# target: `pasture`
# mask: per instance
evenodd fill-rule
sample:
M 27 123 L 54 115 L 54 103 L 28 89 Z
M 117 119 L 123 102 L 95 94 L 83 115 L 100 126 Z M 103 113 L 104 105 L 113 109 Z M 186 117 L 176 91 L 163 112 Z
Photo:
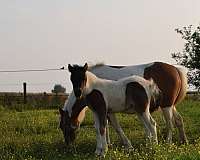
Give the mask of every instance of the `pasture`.
M 29 160 L 44 159 L 51 159 L 70 160 L 96 159 L 94 153 L 96 145 L 96 137 L 95 130 L 93 126 L 93 119 L 90 110 L 87 114 L 86 118 L 79 131 L 75 144 L 70 147 L 66 147 L 61 131 L 58 127 L 58 109 L 28 109 L 21 107 L 25 109 L 6 109 L 0 106 L 0 159 L 4 160 L 5 159 L 25 159 Z M 125 132 L 131 141 L 134 148 L 132 151 L 128 152 L 124 150 L 119 141 L 118 137 L 113 129 L 110 126 L 110 136 L 112 144 L 105 158 L 106 159 L 157 159 L 200 159 L 200 101 L 191 99 L 187 99 L 177 106 L 177 109 L 183 117 L 187 136 L 190 144 L 184 145 L 179 145 L 178 142 L 176 129 L 174 130 L 173 141 L 174 143 L 170 145 L 164 142 L 165 137 L 164 134 L 164 123 L 162 115 L 158 111 L 152 114 L 157 123 L 159 145 L 152 146 L 145 143 L 143 127 L 135 115 L 118 114 L 119 121 Z

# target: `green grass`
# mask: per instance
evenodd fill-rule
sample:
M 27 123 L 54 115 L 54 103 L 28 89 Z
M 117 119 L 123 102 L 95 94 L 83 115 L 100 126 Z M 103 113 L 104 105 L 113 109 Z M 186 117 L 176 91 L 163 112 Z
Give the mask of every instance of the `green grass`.
M 29 160 L 40 159 L 73 159 L 77 160 L 90 159 L 97 159 L 94 154 L 96 143 L 95 130 L 93 126 L 92 113 L 88 112 L 86 119 L 82 125 L 77 138 L 75 144 L 70 147 L 65 145 L 61 131 L 58 127 L 58 110 L 20 110 L 20 112 L 15 110 L 8 110 L 0 106 L 0 159 L 4 160 L 5 159 L 25 159 Z M 127 152 L 120 144 L 118 137 L 112 128 L 110 129 L 110 133 L 112 145 L 107 154 L 105 159 L 177 159 L 200 159 L 200 101 L 187 100 L 177 106 L 177 110 L 180 112 L 184 119 L 186 133 L 189 140 L 189 145 L 179 145 L 177 142 L 177 131 L 174 129 L 173 141 L 174 143 L 170 145 L 165 143 L 163 134 L 164 126 L 163 118 L 159 112 L 154 113 L 153 116 L 157 122 L 158 126 L 158 131 L 159 145 L 152 146 L 147 144 L 144 139 L 144 133 L 142 124 L 140 123 L 135 115 L 118 114 L 118 117 L 125 132 L 131 141 L 134 148 L 132 152 Z

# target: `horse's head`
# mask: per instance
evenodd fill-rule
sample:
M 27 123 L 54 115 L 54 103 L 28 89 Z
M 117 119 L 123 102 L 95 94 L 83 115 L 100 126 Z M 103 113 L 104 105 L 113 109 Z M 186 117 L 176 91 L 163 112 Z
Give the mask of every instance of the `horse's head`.
M 63 133 L 66 144 L 70 144 L 71 143 L 75 140 L 76 136 L 76 134 L 85 116 L 85 113 L 86 109 L 84 109 L 87 104 L 87 103 L 84 98 L 76 99 L 73 93 L 71 93 L 66 102 L 64 106 L 64 110 L 60 108 L 59 107 L 60 117 L 60 127 Z
M 75 140 L 76 134 L 76 129 L 79 127 L 76 127 L 72 126 L 71 119 L 69 116 L 68 111 L 65 111 L 60 108 L 59 107 L 60 117 L 60 127 L 62 131 L 64 136 L 65 142 L 67 145 L 71 143 Z
M 73 90 L 76 97 L 77 98 L 81 98 L 83 90 L 86 84 L 87 79 L 86 74 L 86 70 L 87 72 L 88 66 L 86 62 L 85 65 L 83 67 L 81 66 L 76 65 L 72 66 L 70 64 L 68 65 L 68 69 L 71 73 L 71 77 L 70 78 L 73 86 Z

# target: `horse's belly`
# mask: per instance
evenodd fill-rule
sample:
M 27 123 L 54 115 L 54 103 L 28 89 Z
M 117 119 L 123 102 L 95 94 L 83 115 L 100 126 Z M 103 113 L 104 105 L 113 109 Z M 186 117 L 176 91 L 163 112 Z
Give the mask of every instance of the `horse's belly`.
M 108 103 L 108 110 L 110 110 L 112 112 L 123 112 L 123 111 L 125 108 L 125 100 L 121 100 L 120 98 L 118 99 L 117 98 L 110 100 Z

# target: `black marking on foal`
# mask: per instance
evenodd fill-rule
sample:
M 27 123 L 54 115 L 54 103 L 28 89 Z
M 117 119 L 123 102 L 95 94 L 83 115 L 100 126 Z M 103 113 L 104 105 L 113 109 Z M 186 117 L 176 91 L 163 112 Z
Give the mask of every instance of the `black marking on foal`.
M 101 92 L 97 90 L 93 90 L 91 93 L 86 96 L 86 99 L 88 104 L 91 108 L 98 116 L 100 124 L 100 129 L 99 127 L 101 135 L 103 135 L 105 133 L 105 129 L 104 129 L 106 125 L 107 113 L 106 104 L 103 96 Z
M 141 114 L 141 113 L 145 112 L 146 109 L 149 102 L 148 101 L 148 97 L 144 88 L 137 82 L 131 82 L 127 84 L 126 91 L 126 104 L 128 108 L 131 107 L 134 103 L 134 107 L 136 112 Z

